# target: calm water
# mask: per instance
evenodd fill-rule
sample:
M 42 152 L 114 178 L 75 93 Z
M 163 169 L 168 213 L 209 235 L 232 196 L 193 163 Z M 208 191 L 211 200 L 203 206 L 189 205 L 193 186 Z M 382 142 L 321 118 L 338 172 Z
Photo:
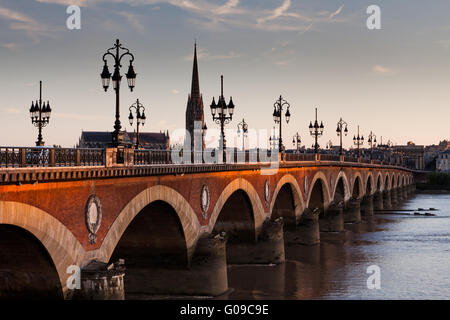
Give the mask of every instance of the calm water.
M 288 261 L 284 265 L 272 266 L 229 266 L 229 286 L 235 290 L 226 297 L 233 299 L 450 299 L 450 195 L 435 195 L 419 194 L 400 205 L 399 209 L 437 208 L 435 217 L 395 215 L 376 215 L 372 224 L 361 225 L 362 230 L 349 241 L 344 244 L 323 243 L 315 248 L 306 249 L 300 246 L 287 248 Z M 381 290 L 368 290 L 366 283 L 369 276 L 366 272 L 369 265 L 378 265 L 381 270 Z

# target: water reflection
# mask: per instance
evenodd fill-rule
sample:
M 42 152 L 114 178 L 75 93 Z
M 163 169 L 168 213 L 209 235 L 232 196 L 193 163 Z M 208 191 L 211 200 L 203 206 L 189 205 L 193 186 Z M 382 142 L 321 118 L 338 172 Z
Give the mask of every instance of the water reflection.
M 450 251 L 448 247 L 450 240 L 450 195 L 418 195 L 400 205 L 400 209 L 438 208 L 437 217 L 428 217 L 409 215 L 377 215 L 373 217 L 365 217 L 362 224 L 345 226 L 347 230 L 352 230 L 352 237 L 345 242 L 333 241 L 314 246 L 293 245 L 286 248 L 287 263 L 275 266 L 229 266 L 229 285 L 234 291 L 220 298 L 239 299 L 419 299 L 437 298 L 442 299 L 450 299 L 450 277 L 447 271 L 450 259 Z M 366 282 L 369 275 L 366 273 L 367 267 L 374 264 L 380 266 L 382 274 L 382 288 L 378 290 L 367 290 Z

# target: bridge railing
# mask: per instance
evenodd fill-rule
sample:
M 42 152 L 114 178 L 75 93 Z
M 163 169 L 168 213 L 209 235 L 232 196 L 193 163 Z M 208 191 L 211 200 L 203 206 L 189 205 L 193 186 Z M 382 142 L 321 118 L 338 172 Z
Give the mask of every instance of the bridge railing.
M 105 163 L 105 153 L 104 149 L 57 148 L 42 147 L 0 147 L 0 167 L 9 167 L 13 168 L 28 167 L 59 167 L 82 166 L 103 166 Z

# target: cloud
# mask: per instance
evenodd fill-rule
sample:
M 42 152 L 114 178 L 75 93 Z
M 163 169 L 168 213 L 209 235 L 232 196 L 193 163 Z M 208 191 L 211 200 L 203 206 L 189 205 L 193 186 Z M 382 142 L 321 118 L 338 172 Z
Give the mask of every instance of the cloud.
M 333 12 L 329 15 L 329 19 L 331 19 L 340 14 L 344 7 L 344 4 L 342 5 L 334 12 Z
M 126 19 L 127 21 L 133 28 L 142 33 L 145 32 L 145 26 L 141 23 L 140 18 L 138 15 L 125 11 L 121 11 L 117 13 Z
M 223 15 L 228 14 L 232 14 L 241 13 L 242 11 L 236 8 L 239 3 L 240 0 L 229 0 L 222 6 L 212 11 L 216 14 Z
M 170 91 L 174 94 L 179 94 L 179 90 L 173 89 Z
M 200 60 L 206 61 L 217 60 L 224 60 L 233 59 L 241 57 L 241 55 L 236 53 L 233 51 L 230 52 L 225 54 L 213 54 L 203 48 L 197 48 L 197 58 Z M 192 60 L 192 53 L 183 57 L 183 60 L 190 61 Z
M 39 36 L 49 36 L 50 32 L 49 28 L 45 25 L 33 19 L 32 18 L 17 11 L 2 7 L 0 7 L 0 19 L 11 21 L 8 26 L 9 30 L 23 31 L 27 33 L 34 41 L 38 41 Z
M 376 65 L 372 67 L 372 71 L 376 74 L 381 75 L 391 75 L 395 73 L 392 69 L 380 65 Z

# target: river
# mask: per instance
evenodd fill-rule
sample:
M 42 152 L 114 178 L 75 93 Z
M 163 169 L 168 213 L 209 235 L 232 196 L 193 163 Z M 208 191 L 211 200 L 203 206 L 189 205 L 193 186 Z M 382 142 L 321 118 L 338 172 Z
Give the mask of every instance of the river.
M 235 265 L 229 266 L 229 282 L 232 292 L 221 298 L 238 299 L 450 299 L 450 195 L 418 194 L 399 205 L 398 209 L 436 208 L 440 211 L 426 211 L 437 215 L 428 217 L 411 215 L 375 215 L 372 222 L 361 224 L 361 232 L 355 233 L 351 239 L 344 243 L 324 243 L 314 247 L 295 246 L 286 248 L 287 260 L 285 264 L 269 266 L 245 266 Z M 373 265 L 379 266 L 380 289 L 368 289 L 367 281 L 371 274 L 367 273 L 367 268 Z

